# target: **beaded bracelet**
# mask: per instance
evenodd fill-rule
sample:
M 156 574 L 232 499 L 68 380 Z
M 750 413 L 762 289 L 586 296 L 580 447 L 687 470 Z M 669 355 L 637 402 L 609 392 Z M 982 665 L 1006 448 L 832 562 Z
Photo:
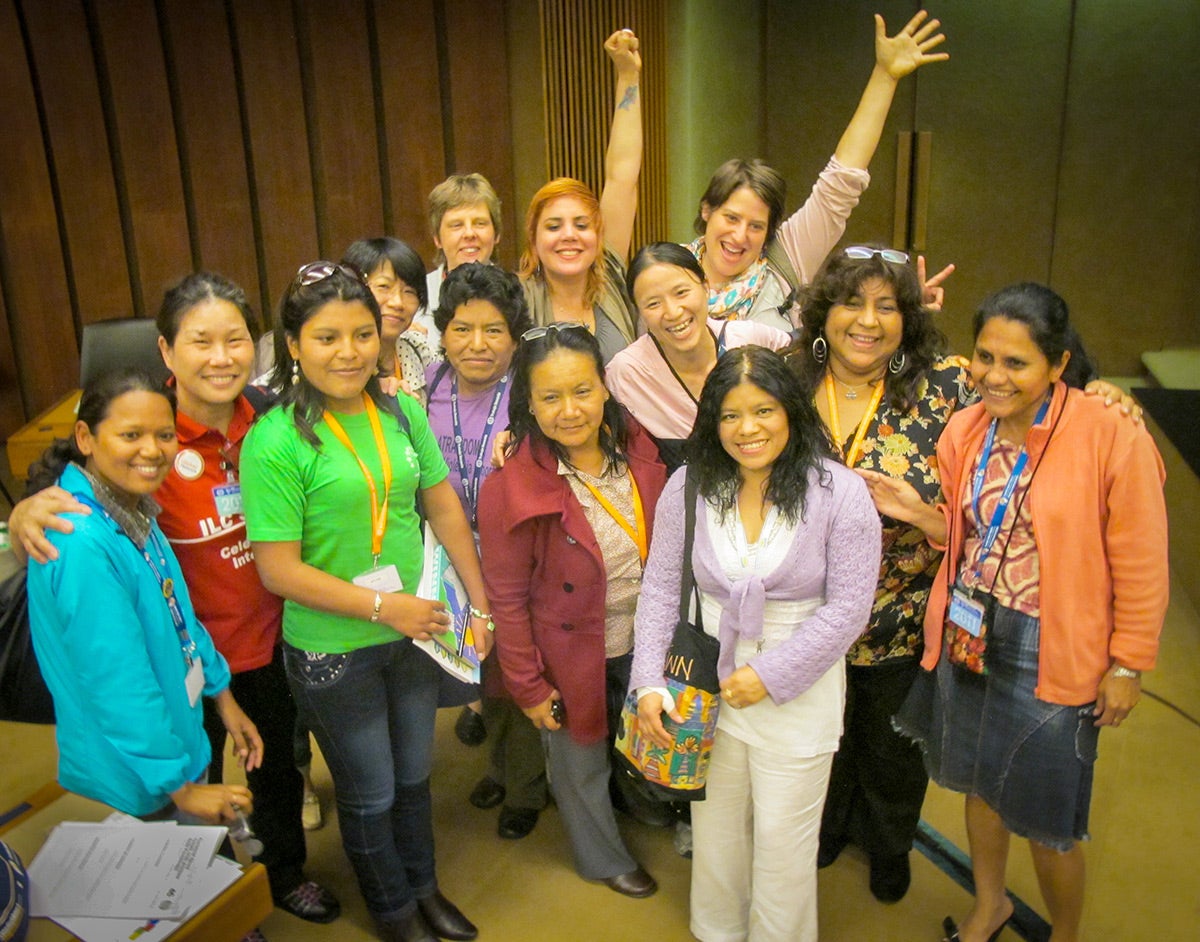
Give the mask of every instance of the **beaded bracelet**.
M 495 625 L 491 614 L 483 612 L 474 606 L 470 606 L 469 610 L 471 615 L 476 618 L 482 619 L 486 621 L 486 630 L 490 632 L 495 632 Z

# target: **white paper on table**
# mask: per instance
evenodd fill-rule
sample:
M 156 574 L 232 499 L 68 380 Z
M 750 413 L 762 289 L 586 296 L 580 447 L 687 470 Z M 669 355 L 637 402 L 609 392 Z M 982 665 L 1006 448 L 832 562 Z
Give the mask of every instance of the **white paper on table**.
M 180 918 L 184 911 L 184 890 L 197 870 L 207 870 L 225 833 L 224 828 L 179 826 L 169 823 L 117 825 L 65 822 L 55 827 L 28 869 L 31 880 L 30 911 L 33 916 L 93 916 L 135 918 Z
M 145 920 L 91 917 L 58 917 L 53 921 L 85 942 L 157 942 L 167 938 L 181 927 L 183 920 Z M 214 857 L 209 867 L 195 873 L 186 902 L 188 914 L 201 909 L 238 880 L 244 872 L 236 862 L 219 856 Z

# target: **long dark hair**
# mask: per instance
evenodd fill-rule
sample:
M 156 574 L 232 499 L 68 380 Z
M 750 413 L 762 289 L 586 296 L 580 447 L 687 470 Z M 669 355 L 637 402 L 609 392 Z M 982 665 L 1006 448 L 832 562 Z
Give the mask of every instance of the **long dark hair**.
M 742 382 L 748 382 L 777 399 L 787 414 L 789 429 L 788 442 L 772 466 L 765 494 L 766 499 L 778 506 L 789 522 L 794 523 L 803 516 L 810 474 L 815 471 L 822 486 L 830 478 L 820 461 L 835 458 L 826 431 L 811 397 L 797 376 L 779 354 L 761 346 L 747 345 L 726 351 L 707 378 L 700 397 L 696 421 L 685 446 L 689 465 L 699 473 L 699 493 L 725 516 L 735 506 L 741 483 L 740 465 L 722 446 L 719 435 L 720 415 L 726 395 Z
M 362 303 L 371 313 L 378 333 L 381 325 L 380 309 L 370 289 L 356 271 L 331 262 L 315 262 L 302 267 L 287 289 L 280 303 L 279 328 L 274 332 L 275 364 L 269 385 L 280 390 L 279 401 L 281 405 L 294 405 L 293 421 L 303 438 L 319 450 L 321 443 L 314 429 L 326 407 L 324 395 L 312 385 L 297 364 L 288 347 L 288 339 L 299 340 L 301 328 L 328 303 L 336 300 Z M 364 389 L 379 407 L 393 413 L 398 407 L 384 396 L 377 377 L 372 373 Z M 301 273 L 312 270 L 317 265 L 329 265 L 331 274 L 306 285 Z M 293 384 L 293 375 L 299 380 Z
M 1001 289 L 984 300 L 975 315 L 973 323 L 973 337 L 977 339 L 985 323 L 995 317 L 1018 321 L 1026 326 L 1034 343 L 1052 365 L 1059 363 L 1064 352 L 1070 352 L 1070 358 L 1060 378 L 1070 387 L 1081 389 L 1098 376 L 1096 365 L 1084 348 L 1081 339 L 1070 323 L 1067 304 L 1063 298 L 1045 285 L 1024 281 Z
M 921 287 L 917 274 L 910 264 L 891 262 L 876 253 L 865 259 L 851 257 L 837 249 L 826 261 L 811 284 L 801 291 L 801 329 L 799 339 L 784 351 L 784 356 L 800 376 L 811 396 L 823 379 L 827 366 L 813 357 L 813 342 L 823 334 L 830 310 L 860 294 L 864 283 L 877 278 L 893 288 L 901 316 L 902 330 L 899 351 L 905 357 L 902 367 L 894 374 L 889 368 L 884 375 L 884 387 L 887 404 L 897 412 L 907 412 L 915 406 L 919 398 L 919 387 L 926 374 L 946 349 L 946 338 L 934 324 L 933 313 L 923 305 Z
M 542 336 L 529 340 L 521 339 L 514 357 L 512 382 L 509 405 L 509 427 L 512 437 L 506 451 L 511 455 L 524 439 L 544 443 L 559 460 L 568 461 L 567 454 L 560 444 L 545 436 L 531 412 L 531 375 L 533 368 L 544 361 L 556 350 L 563 349 L 583 354 L 593 360 L 599 382 L 604 385 L 604 367 L 598 341 L 585 326 L 561 324 L 550 325 Z M 608 462 L 624 462 L 628 441 L 628 430 L 621 407 L 610 394 L 605 404 L 599 444 Z
M 166 291 L 156 319 L 156 325 L 160 334 L 170 347 L 174 346 L 178 331 L 184 317 L 192 308 L 207 301 L 225 301 L 233 305 L 242 316 L 253 339 L 258 339 L 258 320 L 243 289 L 222 275 L 210 272 L 201 271 L 186 276 Z
M 699 281 L 702 286 L 706 285 L 706 278 L 702 265 L 686 246 L 671 242 L 658 242 L 647 244 L 641 247 L 628 266 L 626 274 L 626 286 L 630 298 L 634 298 L 634 286 L 637 280 L 646 269 L 658 264 L 669 265 L 685 270 Z
M 156 381 L 144 370 L 134 367 L 125 367 L 105 373 L 93 380 L 83 392 L 77 416 L 94 435 L 99 424 L 108 416 L 112 403 L 121 396 L 129 392 L 144 391 L 163 396 L 169 402 L 173 415 L 175 411 L 174 391 Z M 85 467 L 87 458 L 79 449 L 74 432 L 64 438 L 56 438 L 29 470 L 25 496 L 30 496 L 54 484 L 70 462 Z

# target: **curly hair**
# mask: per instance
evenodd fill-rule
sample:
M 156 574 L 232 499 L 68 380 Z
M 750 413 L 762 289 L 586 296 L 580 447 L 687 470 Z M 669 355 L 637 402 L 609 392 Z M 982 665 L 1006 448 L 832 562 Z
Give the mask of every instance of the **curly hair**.
M 803 517 L 808 486 L 813 475 L 824 487 L 830 479 L 822 464 L 823 459 L 836 460 L 828 435 L 810 395 L 797 376 L 780 355 L 764 347 L 747 345 L 726 351 L 707 378 L 700 397 L 696 421 L 685 446 L 689 465 L 699 473 L 699 492 L 723 517 L 734 509 L 742 481 L 739 463 L 724 449 L 719 433 L 722 407 L 728 394 L 743 382 L 752 384 L 779 401 L 787 415 L 789 434 L 787 443 L 771 466 L 765 497 L 779 508 L 789 522 L 794 523 Z
M 998 316 L 1025 324 L 1034 343 L 1052 365 L 1060 363 L 1064 352 L 1070 352 L 1070 358 L 1060 378 L 1069 386 L 1081 389 L 1099 375 L 1095 363 L 1083 347 L 1082 340 L 1069 321 L 1069 311 L 1064 299 L 1048 287 L 1033 282 L 1023 282 L 1003 288 L 984 299 L 975 315 L 973 323 L 973 335 L 976 339 L 986 322 Z
M 799 374 L 810 394 L 815 392 L 826 371 L 825 364 L 814 359 L 812 347 L 818 337 L 824 337 L 824 329 L 830 310 L 860 294 L 865 283 L 873 279 L 881 280 L 894 290 L 902 321 L 902 333 L 899 349 L 904 358 L 901 369 L 893 373 L 889 368 L 884 375 L 884 389 L 888 405 L 898 411 L 907 412 L 916 405 L 920 385 L 927 372 L 946 351 L 946 338 L 934 323 L 933 313 L 923 305 L 921 286 L 915 270 L 908 264 L 887 261 L 877 253 L 865 259 L 853 258 L 840 249 L 829 256 L 811 284 L 802 290 L 800 337 L 781 353 Z
M 441 287 L 438 309 L 434 313 L 434 322 L 439 333 L 444 333 L 458 308 L 474 299 L 490 302 L 504 318 L 514 343 L 532 326 L 523 289 L 517 276 L 489 263 L 469 262 L 458 266 L 448 274 Z
M 522 339 L 515 354 L 509 404 L 509 431 L 513 434 L 505 453 L 513 454 L 522 441 L 529 439 L 545 444 L 559 460 L 568 461 L 565 449 L 543 433 L 531 411 L 531 376 L 533 368 L 544 361 L 557 350 L 575 351 L 592 360 L 601 386 L 604 382 L 604 368 L 598 341 L 584 326 L 572 323 L 558 323 L 545 328 L 545 333 L 533 339 Z M 611 394 L 604 404 L 604 419 L 600 432 L 600 447 L 609 462 L 624 462 L 628 441 L 628 429 L 622 408 Z
M 378 334 L 381 324 L 381 312 L 371 290 L 357 271 L 331 262 L 314 262 L 301 268 L 284 293 L 279 310 L 279 328 L 274 333 L 275 365 L 270 381 L 271 388 L 280 389 L 279 405 L 294 405 L 293 421 L 301 436 L 315 448 L 322 447 L 314 428 L 326 407 L 324 395 L 310 383 L 290 351 L 288 340 L 298 341 L 302 327 L 327 304 L 336 300 L 362 303 L 371 314 Z M 377 376 L 371 374 L 364 389 L 380 408 L 394 414 L 399 407 L 383 395 Z M 301 273 L 319 265 L 328 265 L 331 273 L 307 285 Z

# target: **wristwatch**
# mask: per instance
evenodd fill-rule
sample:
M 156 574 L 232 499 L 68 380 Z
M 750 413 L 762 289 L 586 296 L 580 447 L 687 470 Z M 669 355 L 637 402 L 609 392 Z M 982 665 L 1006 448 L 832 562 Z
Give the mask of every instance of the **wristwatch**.
M 1130 669 L 1123 666 L 1117 665 L 1112 670 L 1112 676 L 1117 678 L 1140 679 L 1141 673 L 1140 671 Z

